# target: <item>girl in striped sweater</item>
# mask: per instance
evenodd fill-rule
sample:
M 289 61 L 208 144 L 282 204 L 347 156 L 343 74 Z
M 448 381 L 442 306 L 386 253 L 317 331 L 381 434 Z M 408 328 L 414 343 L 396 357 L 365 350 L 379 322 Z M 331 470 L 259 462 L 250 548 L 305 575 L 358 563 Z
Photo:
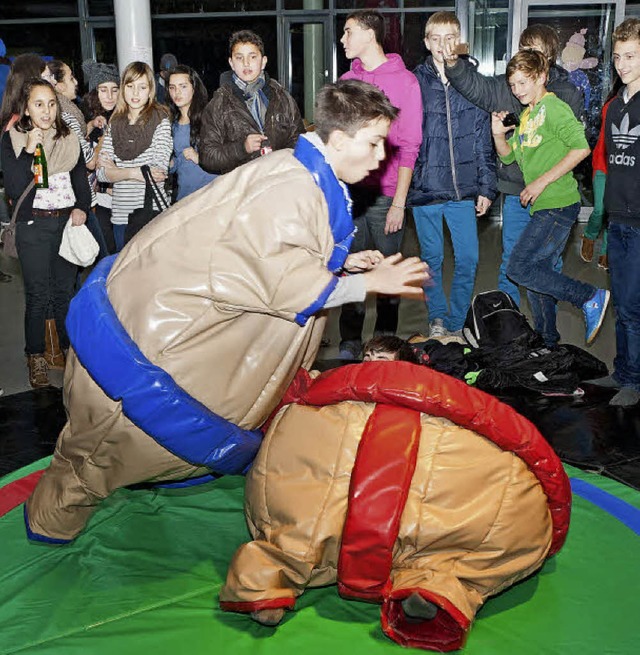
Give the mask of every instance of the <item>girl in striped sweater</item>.
M 141 168 L 144 164 L 149 166 L 153 177 L 160 185 L 167 205 L 169 201 L 162 187 L 166 178 L 173 145 L 168 110 L 155 101 L 155 80 L 151 68 L 143 62 L 133 62 L 127 66 L 122 75 L 121 92 L 107 131 L 99 157 L 97 176 L 99 181 L 113 183 L 112 221 L 117 252 L 124 246 L 124 235 L 130 213 L 144 206 L 145 184 Z M 154 199 L 154 209 L 161 211 Z

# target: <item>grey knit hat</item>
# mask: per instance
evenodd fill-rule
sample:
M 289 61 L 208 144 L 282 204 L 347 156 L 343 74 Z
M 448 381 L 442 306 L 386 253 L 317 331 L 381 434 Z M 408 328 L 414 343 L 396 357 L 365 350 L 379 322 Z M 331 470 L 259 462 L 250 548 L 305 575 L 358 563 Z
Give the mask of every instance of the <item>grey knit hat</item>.
M 117 67 L 113 64 L 98 63 L 91 60 L 87 60 L 82 63 L 82 68 L 85 81 L 89 91 L 93 90 L 99 85 L 106 82 L 113 82 L 120 85 L 120 78 Z
M 160 62 L 160 71 L 167 71 L 171 70 L 177 66 L 178 64 L 177 58 L 171 53 L 166 53 L 161 56 Z

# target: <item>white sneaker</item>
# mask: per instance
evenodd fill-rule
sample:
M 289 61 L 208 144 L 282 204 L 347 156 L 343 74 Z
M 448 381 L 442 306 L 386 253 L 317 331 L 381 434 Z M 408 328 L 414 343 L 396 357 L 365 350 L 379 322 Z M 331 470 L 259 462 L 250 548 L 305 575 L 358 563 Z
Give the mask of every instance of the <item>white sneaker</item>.
M 429 338 L 438 338 L 447 336 L 448 332 L 444 326 L 443 319 L 434 319 L 429 326 Z

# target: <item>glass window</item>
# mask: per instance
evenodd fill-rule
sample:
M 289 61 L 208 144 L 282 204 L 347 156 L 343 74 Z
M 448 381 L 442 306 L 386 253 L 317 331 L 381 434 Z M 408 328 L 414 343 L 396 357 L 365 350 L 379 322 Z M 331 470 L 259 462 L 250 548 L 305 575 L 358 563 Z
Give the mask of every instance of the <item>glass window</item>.
M 310 10 L 317 10 L 326 9 L 328 6 L 328 0 L 284 0 L 284 10 L 297 10 L 301 9 Z
M 10 0 L 3 0 L 0 4 L 0 20 L 9 19 L 44 18 L 73 17 L 78 17 L 78 5 L 77 0 L 56 0 L 56 2 L 51 2 L 51 0 L 31 0 L 28 2 L 13 2 Z
M 353 10 L 360 9 L 374 9 L 381 10 L 398 8 L 401 4 L 400 0 L 379 0 L 373 7 L 371 0 L 336 0 L 336 9 L 349 9 Z M 421 0 L 404 0 L 404 8 L 411 9 L 419 8 L 432 13 L 438 10 L 449 10 L 454 11 L 455 4 L 455 0 L 431 0 L 428 4 Z
M 151 14 L 190 13 L 218 12 L 241 13 L 253 11 L 276 10 L 276 0 L 150 0 Z
M 228 58 L 228 40 L 233 31 L 244 29 L 251 29 L 260 35 L 265 44 L 265 53 L 268 57 L 267 72 L 277 79 L 277 29 L 275 17 L 231 17 L 227 19 L 194 19 L 172 20 L 156 19 L 152 21 L 154 63 L 157 70 L 161 56 L 165 53 L 173 53 L 179 62 L 193 67 L 200 75 L 210 93 L 218 88 L 220 74 L 229 70 Z
M 486 75 L 503 74 L 506 68 L 508 44 L 508 18 L 509 4 L 508 0 L 477 0 L 475 4 L 475 13 L 470 16 L 469 33 L 469 42 L 471 54 L 479 61 L 479 71 Z
M 78 79 L 81 80 L 81 65 L 82 57 L 78 22 L 58 24 L 52 31 L 50 24 L 17 24 L 1 25 L 2 37 L 7 47 L 7 56 L 11 58 L 22 53 L 34 52 L 48 59 L 59 59 L 70 65 Z
M 114 13 L 113 4 L 113 0 L 88 0 L 88 5 L 89 15 L 94 16 L 112 16 Z
M 115 28 L 94 28 L 94 32 L 96 53 L 96 61 L 103 63 L 117 63 L 117 54 Z

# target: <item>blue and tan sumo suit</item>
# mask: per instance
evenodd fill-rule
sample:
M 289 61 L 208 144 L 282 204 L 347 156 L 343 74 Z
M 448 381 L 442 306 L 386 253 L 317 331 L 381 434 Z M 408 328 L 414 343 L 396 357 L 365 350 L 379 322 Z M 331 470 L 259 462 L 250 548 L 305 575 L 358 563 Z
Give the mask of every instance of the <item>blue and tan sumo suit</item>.
M 315 358 L 325 325 L 324 304 L 334 288 L 354 234 L 349 195 L 317 147 L 301 136 L 295 150 L 279 151 L 241 167 L 181 201 L 152 221 L 118 256 L 101 262 L 73 301 L 67 321 L 72 346 L 65 371 L 64 400 L 69 418 L 59 437 L 52 461 L 26 505 L 25 516 L 29 537 L 60 544 L 76 538 L 99 502 L 120 487 L 142 482 L 193 478 L 211 473 L 232 474 L 247 470 L 262 440 L 258 429 L 273 411 L 300 367 L 308 368 Z

